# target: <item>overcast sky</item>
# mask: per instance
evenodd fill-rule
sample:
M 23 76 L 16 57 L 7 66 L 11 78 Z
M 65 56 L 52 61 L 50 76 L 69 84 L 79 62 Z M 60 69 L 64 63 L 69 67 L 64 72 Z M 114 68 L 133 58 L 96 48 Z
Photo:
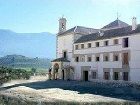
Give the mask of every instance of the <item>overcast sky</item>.
M 140 23 L 140 0 L 0 0 L 0 29 L 8 29 L 12 30 L 16 32 L 33 32 L 31 33 L 38 32 L 46 32 L 57 33 L 58 29 L 58 20 L 63 14 L 67 19 L 67 28 L 70 28 L 77 25 L 82 26 L 97 28 L 100 28 L 112 21 L 114 21 L 117 17 L 117 11 L 119 15 L 119 19 L 130 24 L 131 24 L 131 19 L 133 16 L 137 17 L 137 22 Z

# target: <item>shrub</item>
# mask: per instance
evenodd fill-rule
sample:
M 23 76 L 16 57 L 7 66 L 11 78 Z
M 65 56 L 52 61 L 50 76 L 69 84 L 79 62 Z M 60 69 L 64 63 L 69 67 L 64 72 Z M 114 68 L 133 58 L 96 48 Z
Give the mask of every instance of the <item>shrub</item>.
M 16 79 L 29 79 L 32 74 L 32 72 L 31 71 L 27 71 L 24 69 L 17 69 L 4 67 L 0 67 L 0 82 L 1 84 L 8 81 Z

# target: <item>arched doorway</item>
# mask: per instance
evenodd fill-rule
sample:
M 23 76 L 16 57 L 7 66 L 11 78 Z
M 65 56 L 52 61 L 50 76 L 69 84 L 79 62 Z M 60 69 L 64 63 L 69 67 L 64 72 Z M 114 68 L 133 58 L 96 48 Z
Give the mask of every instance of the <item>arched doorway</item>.
M 60 64 L 56 63 L 54 65 L 54 79 L 57 79 L 58 75 L 59 65 Z

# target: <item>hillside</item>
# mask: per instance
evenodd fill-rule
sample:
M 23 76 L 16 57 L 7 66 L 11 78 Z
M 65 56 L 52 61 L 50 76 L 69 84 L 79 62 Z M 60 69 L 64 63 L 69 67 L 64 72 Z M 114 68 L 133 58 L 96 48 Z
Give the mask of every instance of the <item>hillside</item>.
M 50 67 L 51 63 L 50 64 L 50 59 L 40 58 L 31 58 L 20 55 L 6 55 L 8 56 L 1 57 L 0 60 L 0 66 L 3 66 L 17 68 L 41 68 L 48 69 Z
M 48 58 L 55 58 L 56 44 L 56 36 L 53 34 L 47 32 L 37 33 L 17 33 L 10 30 L 2 29 L 0 29 L 0 54 L 1 58 L 2 56 L 15 54 L 19 55 L 23 55 L 31 57 L 35 57 Z

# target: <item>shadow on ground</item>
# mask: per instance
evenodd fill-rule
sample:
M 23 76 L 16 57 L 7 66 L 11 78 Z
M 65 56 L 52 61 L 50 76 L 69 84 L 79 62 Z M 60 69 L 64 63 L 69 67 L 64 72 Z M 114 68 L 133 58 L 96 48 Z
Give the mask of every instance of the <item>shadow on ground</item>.
M 35 89 L 43 89 L 58 88 L 66 90 L 77 91 L 79 92 L 79 94 L 88 94 L 103 95 L 101 96 L 116 98 L 123 99 L 131 101 L 138 101 L 139 103 L 140 99 L 140 89 L 137 89 L 133 87 L 115 87 L 106 85 L 91 83 L 93 82 L 86 82 L 74 81 L 70 81 L 54 80 L 50 80 L 46 81 L 43 81 L 28 83 L 19 84 L 11 86 L 6 87 L 3 89 L 9 89 L 14 87 L 23 86 L 29 87 Z

